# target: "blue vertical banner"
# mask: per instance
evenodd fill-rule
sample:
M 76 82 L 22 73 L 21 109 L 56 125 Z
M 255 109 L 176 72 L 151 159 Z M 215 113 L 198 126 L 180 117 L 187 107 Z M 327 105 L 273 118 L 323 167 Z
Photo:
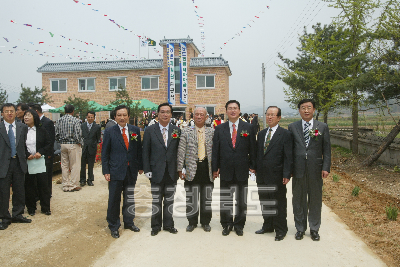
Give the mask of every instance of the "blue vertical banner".
M 185 42 L 179 44 L 179 51 L 180 59 L 179 57 L 180 67 L 180 104 L 188 104 L 188 90 L 187 81 L 188 83 L 187 76 L 187 47 Z
M 168 103 L 172 105 L 175 105 L 175 81 L 174 62 L 174 43 L 168 43 L 167 46 L 167 50 L 168 78 Z

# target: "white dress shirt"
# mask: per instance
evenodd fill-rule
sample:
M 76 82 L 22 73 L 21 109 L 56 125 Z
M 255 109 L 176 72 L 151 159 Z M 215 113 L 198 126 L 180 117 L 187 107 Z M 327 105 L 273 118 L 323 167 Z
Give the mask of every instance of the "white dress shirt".
M 168 143 L 168 141 L 169 135 L 168 137 L 169 126 L 170 124 L 168 123 L 166 127 L 162 126 L 159 122 L 159 127 L 162 135 L 163 131 L 163 128 L 167 129 L 166 130 L 166 143 Z
M 36 128 L 34 125 L 31 129 L 31 127 L 28 127 L 28 130 L 26 144 L 28 152 L 32 155 L 36 154 Z
M 313 127 L 313 117 L 308 123 L 310 124 L 309 129 L 311 130 Z M 305 123 L 307 122 L 302 119 L 302 127 L 304 133 Z
M 125 133 L 127 137 L 129 132 L 127 124 L 123 127 L 121 127 L 118 123 L 118 125 L 120 129 L 121 134 L 123 134 L 123 133 L 122 129 L 125 128 Z
M 272 138 L 277 129 L 279 125 L 277 123 L 277 125 L 271 128 L 272 129 L 271 134 L 270 140 L 272 140 Z M 268 129 L 265 137 L 264 144 L 265 142 L 266 141 L 268 136 L 269 128 Z
M 12 126 L 15 139 L 16 137 L 16 124 L 14 119 L 14 123 L 13 121 Z M 5 121 L 3 121 L 8 135 L 9 130 L 9 126 L 10 124 L 4 120 Z

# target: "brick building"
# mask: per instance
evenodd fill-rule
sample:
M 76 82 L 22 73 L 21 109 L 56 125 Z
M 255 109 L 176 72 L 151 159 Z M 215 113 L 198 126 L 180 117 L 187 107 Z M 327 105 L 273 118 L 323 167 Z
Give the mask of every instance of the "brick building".
M 189 115 L 196 106 L 204 106 L 210 114 L 218 114 L 225 113 L 224 105 L 229 99 L 229 77 L 231 73 L 228 62 L 221 57 L 198 57 L 200 52 L 190 37 L 181 39 L 164 39 L 158 44 L 163 47 L 163 59 L 133 60 L 87 62 L 57 63 L 47 63 L 36 70 L 42 74 L 42 85 L 54 101 L 52 105 L 56 107 L 62 106 L 67 98 L 74 95 L 84 99 L 92 100 L 102 105 L 106 105 L 115 99 L 115 91 L 122 86 L 127 89 L 132 99 L 141 99 L 145 98 L 157 104 L 173 100 L 171 96 L 171 91 L 175 91 L 175 103 L 172 103 L 175 117 L 181 114 Z M 180 84 L 184 85 L 184 92 L 187 92 L 186 98 L 180 94 Z M 175 80 L 175 90 L 171 89 L 169 79 Z M 180 53 L 180 48 L 183 52 L 186 48 L 186 58 L 183 57 L 184 53 Z M 172 60 L 175 67 L 169 69 Z M 181 98 L 184 98 L 186 103 L 181 103 Z M 187 67 L 182 62 L 188 62 Z

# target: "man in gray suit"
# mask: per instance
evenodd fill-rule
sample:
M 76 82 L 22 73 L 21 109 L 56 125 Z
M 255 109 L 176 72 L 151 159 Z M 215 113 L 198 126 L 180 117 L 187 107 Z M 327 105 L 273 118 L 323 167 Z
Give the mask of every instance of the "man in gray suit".
M 105 129 L 106 129 L 113 126 L 117 124 L 117 122 L 115 120 L 116 114 L 115 110 L 112 110 L 110 113 L 110 118 L 105 127 Z
M 159 122 L 147 127 L 144 134 L 143 143 L 143 169 L 146 177 L 150 179 L 153 200 L 152 204 L 153 210 L 151 220 L 152 236 L 157 235 L 161 228 L 174 234 L 178 232 L 174 227 L 174 223 L 172 215 L 175 190 L 178 178 L 177 167 L 177 156 L 180 134 L 180 129 L 169 122 L 172 116 L 172 106 L 167 103 L 159 104 L 158 110 L 159 118 Z M 164 204 L 162 208 L 162 201 Z
M 97 144 L 101 142 L 101 129 L 100 125 L 96 124 L 95 119 L 95 111 L 88 111 L 86 118 L 87 122 L 82 123 L 81 126 L 83 142 L 82 151 L 81 163 L 80 182 L 81 187 L 86 185 L 86 162 L 88 165 L 88 175 L 87 184 L 90 186 L 94 186 L 93 182 L 94 178 L 93 170 L 97 151 Z
M 25 179 L 25 174 L 27 171 L 27 155 L 29 155 L 27 150 L 26 143 L 28 128 L 26 125 L 15 121 L 16 115 L 16 108 L 12 103 L 7 103 L 3 105 L 1 110 L 4 121 L 0 123 L 0 180 L 0 219 L 2 220 L 0 223 L 0 230 L 6 230 L 11 222 L 16 223 L 29 223 L 32 221 L 24 217 L 23 216 L 25 205 L 25 191 L 24 187 Z M 10 189 L 11 183 L 13 192 L 12 199 L 13 208 L 12 209 L 12 218 L 9 212 L 9 207 Z
M 320 237 L 318 232 L 321 224 L 322 192 L 323 179 L 329 175 L 331 162 L 331 151 L 329 129 L 327 124 L 312 119 L 315 111 L 315 102 L 310 99 L 304 99 L 299 102 L 298 107 L 302 120 L 293 123 L 288 126 L 288 130 L 293 134 L 293 163 L 294 161 L 292 192 L 293 210 L 297 232 L 295 236 L 296 240 L 301 240 L 307 228 L 307 214 L 309 223 L 311 237 L 313 241 L 319 241 Z
M 200 222 L 205 232 L 211 232 L 210 222 L 212 217 L 211 201 L 212 203 L 212 193 L 214 185 L 211 162 L 212 156 L 212 150 L 213 128 L 205 128 L 205 121 L 207 117 L 207 110 L 203 107 L 197 107 L 194 111 L 194 120 L 195 126 L 185 128 L 182 132 L 178 149 L 178 173 L 180 178 L 185 181 L 186 199 L 187 197 L 186 212 L 189 223 L 186 229 L 187 232 L 192 232 L 197 226 L 199 214 L 199 200 L 200 202 Z M 186 174 L 181 171 L 185 168 Z

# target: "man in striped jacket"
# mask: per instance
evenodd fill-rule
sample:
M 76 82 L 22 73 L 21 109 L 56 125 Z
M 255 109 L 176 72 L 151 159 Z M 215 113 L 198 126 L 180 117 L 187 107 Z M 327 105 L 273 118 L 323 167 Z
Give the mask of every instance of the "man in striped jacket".
M 195 126 L 185 128 L 182 132 L 178 149 L 177 166 L 178 173 L 180 178 L 185 180 L 184 184 L 187 198 L 186 213 L 189 223 L 186 229 L 187 232 L 191 232 L 197 227 L 199 214 L 200 214 L 200 222 L 205 232 L 211 231 L 210 223 L 212 216 L 212 211 L 211 206 L 213 186 L 214 180 L 212 174 L 211 160 L 212 156 L 212 150 L 213 128 L 205 128 L 205 121 L 207 117 L 207 112 L 205 108 L 201 107 L 197 107 L 194 112 L 194 116 Z M 199 200 L 200 202 L 200 212 L 199 211 Z

